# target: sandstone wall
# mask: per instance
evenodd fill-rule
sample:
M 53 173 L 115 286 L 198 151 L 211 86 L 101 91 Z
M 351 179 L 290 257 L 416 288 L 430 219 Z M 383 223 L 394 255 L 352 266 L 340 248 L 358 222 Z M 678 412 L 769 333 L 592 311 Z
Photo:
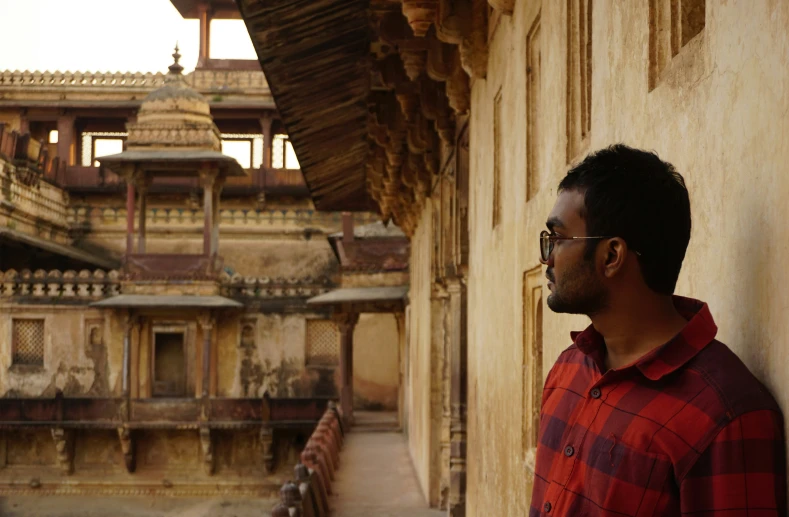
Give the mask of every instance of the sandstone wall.
M 428 499 L 436 499 L 438 481 L 436 469 L 433 463 L 433 456 L 438 453 L 438 445 L 434 430 L 434 419 L 440 419 L 441 414 L 435 415 L 432 406 L 433 398 L 431 389 L 434 384 L 440 385 L 441 373 L 432 356 L 432 319 L 431 296 L 432 274 L 431 270 L 433 229 L 431 224 L 432 204 L 428 199 L 417 230 L 411 240 L 411 252 L 410 263 L 411 285 L 409 295 L 410 306 L 408 313 L 408 341 L 407 345 L 408 362 L 406 400 L 408 407 L 408 419 L 407 430 L 411 457 L 423 492 Z
M 789 23 L 789 3 L 706 1 L 706 26 L 650 79 L 649 3 L 594 0 L 591 27 L 591 100 L 586 137 L 579 134 L 578 104 L 567 103 L 576 96 L 581 80 L 568 72 L 568 7 L 580 2 L 517 0 L 512 16 L 493 14 L 487 79 L 473 83 L 471 119 L 471 267 L 469 285 L 469 385 L 468 514 L 527 515 L 530 490 L 530 406 L 533 394 L 560 352 L 570 344 L 569 331 L 587 326 L 585 317 L 554 314 L 545 307 L 543 324 L 535 330 L 533 322 L 543 318 L 534 311 L 544 280 L 538 261 L 538 234 L 556 197 L 556 187 L 569 165 L 591 150 L 617 142 L 654 150 L 684 174 L 690 191 L 694 229 L 677 292 L 707 301 L 720 329 L 717 337 L 726 342 L 767 385 L 784 409 L 789 409 L 789 350 L 785 343 L 786 326 L 782 311 L 789 301 L 781 288 L 789 279 L 784 260 L 789 243 L 786 166 L 789 155 L 789 96 L 789 42 L 784 29 Z M 496 165 L 499 169 L 500 223 L 494 227 L 492 219 Z M 543 351 L 540 369 L 531 364 L 532 349 L 541 328 Z M 537 67 L 538 88 L 528 88 Z
M 80 306 L 59 306 L 0 304 L 0 373 L 0 396 L 27 397 L 53 397 L 59 389 L 66 396 L 84 396 L 103 397 L 120 395 L 120 377 L 122 366 L 122 349 L 123 331 L 119 321 L 106 317 L 101 311 Z M 24 367 L 12 366 L 13 319 L 43 320 L 43 367 Z
M 398 406 L 399 374 L 399 337 L 397 324 L 393 314 L 361 314 L 354 332 L 354 356 L 353 360 L 354 392 L 354 404 L 356 408 L 396 410 Z

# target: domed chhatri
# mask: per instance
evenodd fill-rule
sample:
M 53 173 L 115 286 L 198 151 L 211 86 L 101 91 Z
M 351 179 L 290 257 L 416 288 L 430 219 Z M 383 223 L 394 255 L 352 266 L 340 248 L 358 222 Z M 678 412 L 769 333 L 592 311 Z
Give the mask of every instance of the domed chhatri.
M 140 107 L 136 122 L 127 124 L 128 133 L 127 150 L 177 149 L 186 150 L 197 149 L 219 151 L 221 147 L 220 133 L 211 116 L 209 103 L 203 96 L 188 85 L 182 73 L 183 68 L 179 63 L 180 55 L 177 44 L 173 56 L 174 60 L 165 78 L 165 85 L 147 95 Z

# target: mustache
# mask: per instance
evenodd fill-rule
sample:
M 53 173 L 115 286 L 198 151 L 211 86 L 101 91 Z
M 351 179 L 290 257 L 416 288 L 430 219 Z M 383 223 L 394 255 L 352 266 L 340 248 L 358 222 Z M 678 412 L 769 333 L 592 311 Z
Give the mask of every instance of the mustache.
M 552 268 L 548 268 L 546 271 L 546 275 L 545 275 L 548 280 L 554 283 L 555 283 L 555 279 L 554 277 Z

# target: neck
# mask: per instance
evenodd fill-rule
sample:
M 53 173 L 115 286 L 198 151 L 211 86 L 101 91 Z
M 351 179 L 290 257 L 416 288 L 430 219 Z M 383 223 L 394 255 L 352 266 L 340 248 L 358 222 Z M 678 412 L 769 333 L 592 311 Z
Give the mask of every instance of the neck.
M 652 350 L 666 343 L 679 333 L 688 322 L 677 311 L 670 296 L 650 292 L 640 294 L 610 305 L 605 311 L 591 317 L 594 327 L 604 338 L 607 351 L 605 363 L 606 369 L 616 369 L 631 363 Z

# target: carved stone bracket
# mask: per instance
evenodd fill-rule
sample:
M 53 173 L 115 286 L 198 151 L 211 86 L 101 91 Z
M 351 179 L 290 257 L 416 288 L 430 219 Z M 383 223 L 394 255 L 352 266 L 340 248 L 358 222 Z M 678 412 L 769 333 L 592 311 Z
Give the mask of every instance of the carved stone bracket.
M 124 464 L 127 472 L 132 473 L 136 470 L 136 445 L 130 429 L 123 427 L 117 429 L 117 430 L 124 459 Z
M 215 463 L 214 462 L 214 445 L 210 428 L 204 427 L 199 429 L 199 436 L 202 453 L 202 460 L 204 472 L 208 475 L 213 475 Z
M 268 427 L 263 427 L 260 432 L 261 449 L 262 451 L 264 468 L 267 474 L 273 474 L 275 465 L 274 448 L 274 436 L 273 429 Z
M 514 8 L 515 0 L 488 0 L 488 4 L 495 9 L 509 15 L 512 14 Z
M 51 432 L 56 448 L 56 456 L 59 467 L 64 474 L 69 475 L 73 473 L 73 450 L 74 446 L 73 439 L 73 432 L 62 428 L 53 428 Z
M 435 19 L 438 0 L 402 0 L 403 4 L 403 13 L 408 20 L 408 22 L 412 29 L 415 36 L 423 38 Z

